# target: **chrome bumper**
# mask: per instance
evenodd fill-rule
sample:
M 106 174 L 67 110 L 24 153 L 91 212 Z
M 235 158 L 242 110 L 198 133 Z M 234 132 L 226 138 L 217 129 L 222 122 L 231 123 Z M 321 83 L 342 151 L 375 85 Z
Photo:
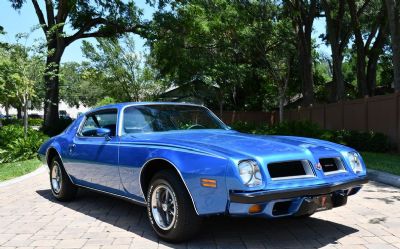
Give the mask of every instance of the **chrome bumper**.
M 359 186 L 368 182 L 367 176 L 353 180 L 344 182 L 341 182 L 332 184 L 320 185 L 304 188 L 289 189 L 281 190 L 262 191 L 252 192 L 230 192 L 229 196 L 231 202 L 237 203 L 252 204 L 263 203 L 274 200 L 281 199 L 287 199 L 299 197 L 316 196 L 320 195 L 329 194 L 339 190 L 344 190 L 349 189 L 353 187 Z

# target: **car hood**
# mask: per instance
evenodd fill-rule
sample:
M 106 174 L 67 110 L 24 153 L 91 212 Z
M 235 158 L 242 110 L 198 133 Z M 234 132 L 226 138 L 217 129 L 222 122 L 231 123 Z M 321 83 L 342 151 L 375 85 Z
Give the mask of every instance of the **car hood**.
M 132 135 L 133 141 L 144 140 L 165 145 L 184 147 L 203 151 L 216 153 L 238 158 L 245 157 L 266 157 L 278 154 L 296 155 L 307 153 L 317 154 L 321 156 L 327 155 L 331 156 L 337 154 L 341 151 L 350 151 L 350 148 L 337 144 L 321 140 L 301 137 L 287 136 L 263 135 L 255 135 L 242 133 L 230 130 L 202 130 L 194 131 L 182 131 L 164 132 L 141 134 L 136 134 Z

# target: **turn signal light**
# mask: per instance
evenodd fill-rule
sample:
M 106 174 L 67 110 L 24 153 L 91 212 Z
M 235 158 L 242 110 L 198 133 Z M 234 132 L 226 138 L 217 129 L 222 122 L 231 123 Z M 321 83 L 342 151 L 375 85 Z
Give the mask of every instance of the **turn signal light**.
M 205 178 L 201 179 L 201 186 L 206 187 L 212 188 L 216 188 L 217 187 L 217 183 L 216 180 L 210 179 L 203 179 Z
M 262 210 L 262 206 L 258 204 L 257 204 L 250 206 L 249 211 L 249 213 L 260 213 Z

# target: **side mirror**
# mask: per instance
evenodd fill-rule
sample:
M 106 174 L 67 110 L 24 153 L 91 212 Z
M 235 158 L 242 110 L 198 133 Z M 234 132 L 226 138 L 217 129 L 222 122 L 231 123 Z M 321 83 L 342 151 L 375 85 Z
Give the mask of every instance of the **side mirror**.
M 106 137 L 106 138 L 110 136 L 111 134 L 111 130 L 107 128 L 97 128 L 96 131 L 96 136 L 102 137 Z

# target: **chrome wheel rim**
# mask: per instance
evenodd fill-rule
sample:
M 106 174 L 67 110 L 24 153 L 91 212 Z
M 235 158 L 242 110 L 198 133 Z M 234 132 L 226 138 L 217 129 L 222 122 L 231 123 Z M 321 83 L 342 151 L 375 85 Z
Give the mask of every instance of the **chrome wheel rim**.
M 169 230 L 174 224 L 176 220 L 176 210 L 177 204 L 176 197 L 172 190 L 169 186 L 163 184 L 156 187 L 152 193 L 151 200 L 151 210 L 154 220 L 159 228 L 165 230 Z
M 57 194 L 60 192 L 62 182 L 61 169 L 58 163 L 59 162 L 54 162 L 53 165 L 51 173 L 51 183 L 53 191 Z

